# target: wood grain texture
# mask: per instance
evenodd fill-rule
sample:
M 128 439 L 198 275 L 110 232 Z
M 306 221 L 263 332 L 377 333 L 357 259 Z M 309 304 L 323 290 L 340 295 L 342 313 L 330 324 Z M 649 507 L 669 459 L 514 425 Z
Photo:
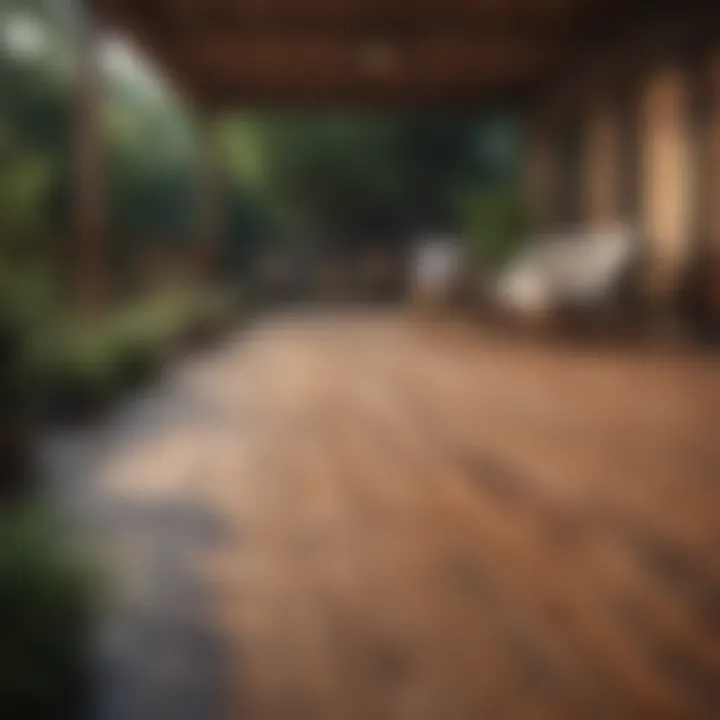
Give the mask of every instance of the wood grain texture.
M 62 498 L 94 533 L 91 546 L 107 554 L 118 583 L 100 692 L 111 720 L 299 719 L 398 720 L 508 718 L 714 718 L 720 708 L 720 446 L 720 370 L 712 359 L 642 350 L 560 346 L 494 335 L 484 328 L 377 313 L 334 312 L 263 317 L 224 348 L 184 363 L 158 388 L 100 427 L 62 440 L 47 465 Z
M 271 2 L 228 0 L 92 0 L 87 5 L 108 23 L 129 33 L 155 57 L 184 92 L 205 106 L 218 108 L 241 104 L 324 107 L 357 103 L 374 106 L 471 106 L 503 96 L 526 99 L 530 84 L 535 89 L 558 64 L 565 63 L 590 32 L 627 14 L 626 5 L 637 5 L 643 0 L 453 0 L 442 2 L 431 0 L 275 0 Z M 381 42 L 390 61 L 368 67 L 363 60 L 367 46 Z
M 223 618 L 235 648 L 236 718 L 712 717 L 720 708 L 720 603 L 719 448 L 715 440 L 720 398 L 719 370 L 700 361 L 620 351 L 556 348 L 494 338 L 460 326 L 422 325 L 399 319 L 331 316 L 300 324 L 277 322 L 248 340 L 236 373 L 242 392 L 243 440 L 248 451 L 242 471 L 230 462 L 212 482 L 214 494 L 242 539 L 217 566 Z

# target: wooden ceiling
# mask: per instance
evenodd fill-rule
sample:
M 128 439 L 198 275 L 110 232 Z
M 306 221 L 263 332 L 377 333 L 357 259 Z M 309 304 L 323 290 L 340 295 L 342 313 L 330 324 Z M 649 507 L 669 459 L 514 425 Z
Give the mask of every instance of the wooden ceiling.
M 204 106 L 249 105 L 313 106 L 322 105 L 371 105 L 472 106 L 489 101 L 522 98 L 567 63 L 597 29 L 611 27 L 630 0 L 396 0 L 88 0 L 103 21 L 121 27 L 152 55 L 185 93 Z

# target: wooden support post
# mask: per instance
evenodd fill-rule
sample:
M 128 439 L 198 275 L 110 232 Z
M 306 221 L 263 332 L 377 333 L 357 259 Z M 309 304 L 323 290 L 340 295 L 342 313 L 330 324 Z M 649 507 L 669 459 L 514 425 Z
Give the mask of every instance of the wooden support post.
M 693 172 L 695 179 L 695 191 L 693 201 L 693 212 L 691 258 L 683 294 L 684 308 L 701 338 L 716 341 L 720 336 L 720 214 L 718 210 L 717 199 L 720 188 L 720 88 L 720 59 L 711 55 L 696 58 L 691 71 L 691 117 L 690 126 Z
M 717 201 L 720 196 L 720 51 L 711 58 L 708 66 L 706 120 L 703 155 L 704 184 L 703 205 L 705 226 L 708 245 L 714 258 L 720 260 L 720 205 Z
M 708 254 L 710 259 L 709 302 L 713 328 L 720 328 L 720 206 L 717 201 L 720 196 L 720 50 L 711 59 L 709 66 L 709 96 L 706 133 L 706 154 L 705 202 Z M 720 335 L 720 330 L 716 330 L 717 335 Z
M 614 102 L 609 101 L 593 107 L 589 117 L 585 139 L 586 147 L 584 154 L 584 205 L 583 220 L 593 227 L 605 227 L 621 221 L 619 182 L 620 176 L 619 168 L 620 158 L 618 114 Z
M 556 179 L 554 149 L 550 134 L 547 128 L 533 125 L 527 130 L 524 146 L 524 179 L 526 203 L 530 223 L 533 230 L 544 229 L 554 220 L 555 208 Z
M 665 303 L 677 290 L 681 272 L 689 256 L 692 222 L 693 202 L 695 187 L 690 138 L 687 76 L 680 69 L 672 68 L 658 72 L 650 81 L 644 90 L 640 118 L 642 133 L 641 155 L 642 159 L 641 188 L 643 226 L 650 243 L 650 264 L 648 268 L 648 292 L 653 301 Z
M 197 135 L 198 139 L 197 164 L 197 257 L 196 265 L 198 279 L 202 282 L 207 282 L 216 277 L 220 258 L 222 233 L 221 216 L 221 197 L 222 187 L 217 148 L 213 131 L 212 118 L 203 115 L 197 123 Z
M 74 180 L 73 215 L 74 252 L 72 257 L 74 283 L 73 292 L 77 305 L 85 311 L 96 311 L 105 301 L 107 294 L 106 257 L 106 173 L 103 136 L 103 88 L 101 62 L 100 31 L 90 10 L 83 6 L 78 44 L 77 71 L 77 82 L 75 96 Z
M 635 228 L 641 228 L 640 185 L 641 160 L 640 155 L 640 131 L 639 120 L 641 92 L 636 83 L 628 83 L 621 88 L 617 98 L 618 126 L 618 213 L 622 221 Z

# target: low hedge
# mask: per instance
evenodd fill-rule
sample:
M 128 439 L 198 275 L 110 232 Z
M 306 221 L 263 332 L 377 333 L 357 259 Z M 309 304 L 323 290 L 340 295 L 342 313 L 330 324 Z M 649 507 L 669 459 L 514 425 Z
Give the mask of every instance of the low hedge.
M 30 411 L 31 399 L 35 390 L 35 377 L 28 361 L 28 349 L 25 319 L 10 305 L 0 303 L 0 505 L 22 494 L 25 488 L 25 482 L 29 461 Z
M 98 318 L 66 320 L 40 334 L 34 346 L 32 365 L 41 407 L 50 414 L 63 416 L 93 412 L 104 406 L 122 390 L 153 377 L 173 354 L 191 340 L 200 329 L 206 332 L 209 326 L 215 334 L 228 324 L 238 308 L 236 297 L 229 292 L 199 293 L 176 291 L 141 300 Z

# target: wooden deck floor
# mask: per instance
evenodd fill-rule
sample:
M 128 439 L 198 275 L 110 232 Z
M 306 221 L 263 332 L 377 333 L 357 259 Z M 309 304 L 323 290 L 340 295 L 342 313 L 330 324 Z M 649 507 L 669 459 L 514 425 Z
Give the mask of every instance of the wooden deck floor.
M 153 677 L 177 703 L 173 712 L 156 697 L 152 717 L 181 718 L 384 720 L 457 720 L 483 718 L 718 718 L 720 708 L 720 371 L 712 362 L 639 351 L 572 349 L 501 339 L 464 326 L 427 326 L 397 315 L 331 314 L 266 319 L 223 350 L 182 370 L 164 389 L 160 415 L 153 400 L 106 428 L 104 437 L 133 436 L 95 449 L 92 479 L 75 496 L 84 498 L 125 573 L 126 607 L 152 607 L 156 620 L 178 610 L 182 629 L 201 611 L 223 646 L 222 682 L 204 694 L 216 694 L 214 711 L 181 700 L 193 676 L 208 670 L 193 650 L 194 669 L 179 669 L 180 651 L 162 660 L 163 643 L 173 648 L 167 633 L 148 641 L 148 631 L 136 630 L 146 643 L 144 678 Z M 156 533 L 179 505 L 207 517 L 200 542 L 184 547 L 174 530 L 160 543 Z M 202 603 L 187 605 L 195 587 L 202 587 Z M 142 528 L 127 519 L 146 509 Z M 73 463 L 83 454 L 64 445 Z

